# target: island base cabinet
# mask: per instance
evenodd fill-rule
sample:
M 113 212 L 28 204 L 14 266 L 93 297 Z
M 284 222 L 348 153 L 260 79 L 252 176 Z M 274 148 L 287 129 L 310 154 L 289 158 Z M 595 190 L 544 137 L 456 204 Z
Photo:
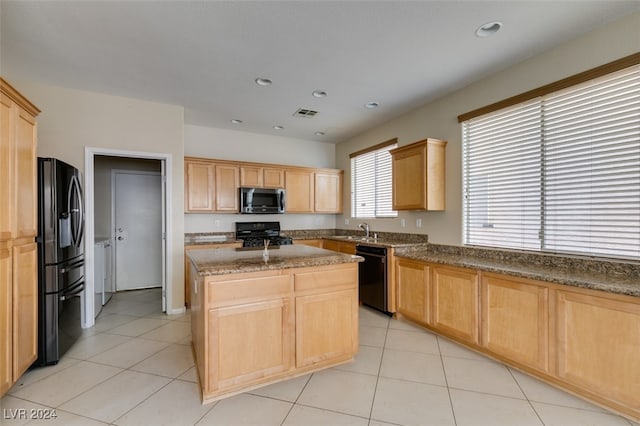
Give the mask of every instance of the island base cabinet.
M 478 303 L 479 289 L 477 272 L 461 268 L 434 266 L 432 270 L 433 302 L 433 328 L 473 344 L 478 344 Z
M 527 366 L 543 371 L 548 371 L 548 355 L 549 349 L 548 322 L 548 287 L 531 283 L 526 283 L 522 280 L 516 281 L 489 274 L 483 274 L 481 285 L 482 345 L 494 353 L 501 355 Z
M 210 310 L 209 315 L 209 377 L 210 391 L 214 391 L 233 388 L 246 383 L 276 375 L 289 369 L 291 365 L 291 344 L 290 310 L 288 298 L 244 305 Z
M 586 390 L 599 399 L 605 398 L 617 405 L 622 404 L 624 408 L 633 410 L 636 417 L 640 417 L 640 304 L 572 292 L 557 291 L 557 374 L 562 380 Z
M 341 358 L 350 359 L 357 350 L 358 345 L 357 332 L 357 311 L 358 307 L 357 293 L 354 289 L 334 292 L 296 297 L 296 367 L 300 368 L 330 360 Z

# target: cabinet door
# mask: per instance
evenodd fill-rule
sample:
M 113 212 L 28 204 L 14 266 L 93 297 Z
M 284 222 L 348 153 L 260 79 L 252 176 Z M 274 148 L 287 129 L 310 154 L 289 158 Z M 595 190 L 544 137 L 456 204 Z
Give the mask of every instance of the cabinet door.
M 238 193 L 239 183 L 239 170 L 238 166 L 217 164 L 215 167 L 215 187 L 216 211 L 231 212 L 237 213 L 239 210 L 239 197 Z
M 323 240 L 321 239 L 308 239 L 306 240 L 294 240 L 294 244 L 301 245 L 305 245 L 319 248 L 323 248 Z
M 358 351 L 358 311 L 357 289 L 330 292 L 296 297 L 296 328 L 295 332 L 296 342 L 296 367 L 303 367 L 342 357 L 349 358 Z
M 284 188 L 285 186 L 284 170 L 277 168 L 271 168 L 265 167 L 263 170 L 263 187 L 268 188 Z
M 34 242 L 24 245 L 13 247 L 13 374 L 14 378 L 21 376 L 37 357 L 37 311 L 38 307 L 37 286 L 37 246 Z
M 4 206 L 0 210 L 0 241 L 5 241 L 13 238 L 13 209 L 9 207 L 13 205 L 12 198 L 14 184 L 13 169 L 13 146 L 12 141 L 14 130 L 11 125 L 12 103 L 10 99 L 4 94 L 0 94 L 0 183 L 0 206 Z
M 240 166 L 240 186 L 245 187 L 263 187 L 263 167 L 245 166 Z
M 342 213 L 342 173 L 316 172 L 315 175 L 315 212 L 324 213 Z
M 285 175 L 286 201 L 286 213 L 308 213 L 313 212 L 314 204 L 314 172 L 286 170 Z
M 557 375 L 564 380 L 608 400 L 620 403 L 640 414 L 640 336 L 640 304 L 633 299 L 634 303 L 614 299 L 557 290 Z
M 213 164 L 209 163 L 189 162 L 185 162 L 185 212 L 214 212 L 214 197 L 215 193 L 214 184 L 215 169 Z
M 291 366 L 291 357 L 292 337 L 289 298 L 282 298 L 269 301 L 209 310 L 209 340 L 208 344 L 209 374 L 208 392 L 216 391 L 237 386 L 249 382 L 264 378 L 289 370 Z
M 427 183 L 426 174 L 426 154 L 427 156 L 426 143 L 406 150 L 393 154 L 392 158 L 393 210 L 413 210 L 426 209 L 426 187 Z
M 427 264 L 403 259 L 398 259 L 396 263 L 398 293 L 397 312 L 412 320 L 422 324 L 430 324 L 430 314 L 429 275 L 430 269 Z
M 0 242 L 0 396 L 6 393 L 13 383 L 12 354 L 12 337 L 13 333 L 12 320 L 12 312 L 13 314 L 12 301 L 13 286 L 12 279 L 12 255 L 9 243 L 4 242 Z
M 482 336 L 482 345 L 493 352 L 533 368 L 543 371 L 548 371 L 548 333 L 549 315 L 548 288 L 528 282 L 524 282 L 496 275 L 487 274 L 482 277 L 481 290 Z
M 471 343 L 478 343 L 478 277 L 477 272 L 461 268 L 445 267 L 438 265 L 432 265 L 433 308 L 433 326 L 447 334 L 457 337 Z
M 21 108 L 17 107 L 17 116 L 15 142 L 15 185 L 15 206 L 14 224 L 16 228 L 13 238 L 35 238 L 37 223 L 36 208 L 37 186 L 37 160 L 36 145 L 37 139 L 35 118 Z

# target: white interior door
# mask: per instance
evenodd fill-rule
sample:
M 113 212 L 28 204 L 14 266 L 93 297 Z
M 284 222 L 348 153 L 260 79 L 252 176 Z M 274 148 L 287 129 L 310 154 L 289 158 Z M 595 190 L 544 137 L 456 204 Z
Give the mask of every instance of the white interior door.
M 152 172 L 118 171 L 113 170 L 113 177 L 115 248 L 116 291 L 156 287 L 162 287 L 163 279 L 163 228 L 162 181 L 160 173 Z

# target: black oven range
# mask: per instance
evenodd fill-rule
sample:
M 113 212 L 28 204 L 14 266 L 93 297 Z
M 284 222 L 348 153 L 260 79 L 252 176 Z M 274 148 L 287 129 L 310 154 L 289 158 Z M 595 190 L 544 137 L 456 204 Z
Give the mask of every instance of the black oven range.
M 263 248 L 265 239 L 269 241 L 269 247 L 278 247 L 282 245 L 288 245 L 292 244 L 292 238 L 280 235 L 280 222 L 236 222 L 235 227 L 235 236 L 237 240 L 242 240 L 243 244 L 243 248 L 254 248 L 256 247 Z

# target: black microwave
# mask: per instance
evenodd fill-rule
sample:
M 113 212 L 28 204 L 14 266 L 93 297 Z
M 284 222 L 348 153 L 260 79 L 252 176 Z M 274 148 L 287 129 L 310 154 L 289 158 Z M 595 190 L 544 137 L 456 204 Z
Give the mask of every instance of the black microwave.
M 239 190 L 239 197 L 240 213 L 245 214 L 278 214 L 285 213 L 285 189 L 249 188 L 241 187 Z

